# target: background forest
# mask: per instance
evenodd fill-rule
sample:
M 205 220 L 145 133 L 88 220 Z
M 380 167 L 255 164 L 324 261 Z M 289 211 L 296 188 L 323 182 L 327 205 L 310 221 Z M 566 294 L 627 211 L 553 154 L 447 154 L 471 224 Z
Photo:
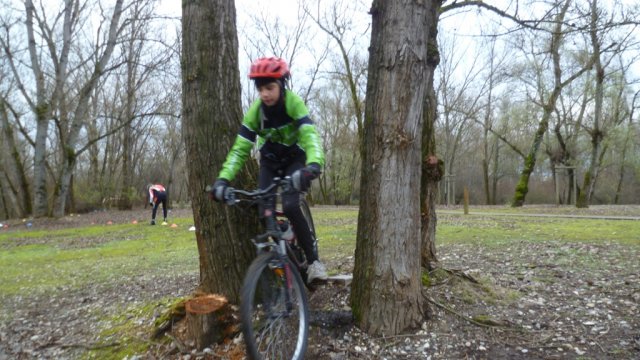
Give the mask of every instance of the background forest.
M 515 201 L 527 169 L 531 169 L 525 203 L 574 204 L 579 193 L 587 204 L 640 204 L 640 127 L 638 121 L 640 61 L 637 22 L 640 5 L 632 1 L 468 1 L 444 1 L 439 24 L 440 63 L 434 76 L 439 110 L 436 130 L 437 152 L 446 170 L 440 187 L 440 204 L 458 203 L 466 186 L 472 204 L 503 204 Z M 80 1 L 0 0 L 0 218 L 55 216 L 112 207 L 125 209 L 144 205 L 147 183 L 159 182 L 167 185 L 174 207 L 188 204 L 187 175 L 181 129 L 180 5 L 156 0 Z M 243 105 L 245 109 L 257 95 L 245 75 L 250 61 L 259 56 L 277 55 L 286 59 L 293 69 L 293 88 L 305 99 L 324 141 L 328 164 L 312 194 L 316 204 L 358 204 L 360 168 L 359 144 L 363 123 L 370 25 L 369 2 L 326 0 L 317 2 L 277 1 L 263 6 L 237 1 Z M 218 169 L 210 169 L 212 182 Z

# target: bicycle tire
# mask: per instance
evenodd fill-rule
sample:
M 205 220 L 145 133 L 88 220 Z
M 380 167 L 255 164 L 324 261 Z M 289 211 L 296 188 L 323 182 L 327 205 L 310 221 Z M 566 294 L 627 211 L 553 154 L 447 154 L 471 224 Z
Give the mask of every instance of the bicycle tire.
M 298 271 L 289 259 L 285 259 L 286 267 L 283 267 L 283 262 L 275 252 L 268 252 L 259 255 L 252 263 L 247 272 L 241 292 L 242 300 L 240 310 L 242 329 L 249 358 L 256 360 L 269 359 L 290 359 L 294 360 L 303 359 L 306 351 L 309 324 L 308 305 L 303 281 Z M 285 294 L 287 279 L 285 273 L 289 273 L 291 288 L 291 308 L 287 309 Z M 289 271 L 283 271 L 287 266 Z

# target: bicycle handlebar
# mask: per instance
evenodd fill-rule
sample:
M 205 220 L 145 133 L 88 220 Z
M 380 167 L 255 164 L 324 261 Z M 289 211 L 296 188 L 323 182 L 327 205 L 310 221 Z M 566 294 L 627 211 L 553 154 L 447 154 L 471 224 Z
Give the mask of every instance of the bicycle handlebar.
M 250 191 L 229 187 L 225 193 L 225 197 L 224 202 L 228 205 L 234 205 L 244 200 L 259 200 L 268 197 L 277 195 L 277 193 L 272 193 L 273 189 L 279 187 L 283 189 L 283 193 L 294 191 L 292 180 L 290 176 L 283 177 L 285 178 L 274 177 L 272 182 L 266 189 L 258 189 Z M 207 185 L 205 189 L 206 192 L 211 192 L 213 189 L 211 185 Z M 238 199 L 237 195 L 244 197 Z

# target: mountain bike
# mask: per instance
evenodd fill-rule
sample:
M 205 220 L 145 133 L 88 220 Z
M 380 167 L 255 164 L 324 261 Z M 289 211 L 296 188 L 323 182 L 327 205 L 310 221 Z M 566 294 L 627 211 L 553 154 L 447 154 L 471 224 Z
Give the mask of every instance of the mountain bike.
M 308 300 L 305 292 L 307 261 L 288 220 L 281 210 L 265 210 L 264 216 L 266 231 L 252 239 L 257 251 L 257 256 L 250 265 L 242 285 L 240 313 L 242 328 L 248 355 L 253 359 L 303 359 L 306 351 L 309 319 Z M 276 177 L 270 186 L 264 189 L 249 191 L 230 188 L 225 195 L 225 202 L 230 205 L 245 203 L 262 205 L 284 193 L 294 191 L 290 177 L 281 178 Z M 317 251 L 317 241 L 312 217 L 306 200 L 301 196 L 301 208 L 310 228 L 314 244 L 314 250 Z

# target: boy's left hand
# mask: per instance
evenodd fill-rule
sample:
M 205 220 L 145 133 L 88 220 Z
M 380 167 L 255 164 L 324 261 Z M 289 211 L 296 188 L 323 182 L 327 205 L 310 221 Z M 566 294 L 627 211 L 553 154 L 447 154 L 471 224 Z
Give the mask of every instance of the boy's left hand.
M 301 191 L 306 191 L 310 187 L 312 180 L 316 178 L 320 175 L 321 171 L 319 165 L 315 163 L 311 163 L 303 168 L 295 171 L 291 176 L 293 186 L 296 190 Z

